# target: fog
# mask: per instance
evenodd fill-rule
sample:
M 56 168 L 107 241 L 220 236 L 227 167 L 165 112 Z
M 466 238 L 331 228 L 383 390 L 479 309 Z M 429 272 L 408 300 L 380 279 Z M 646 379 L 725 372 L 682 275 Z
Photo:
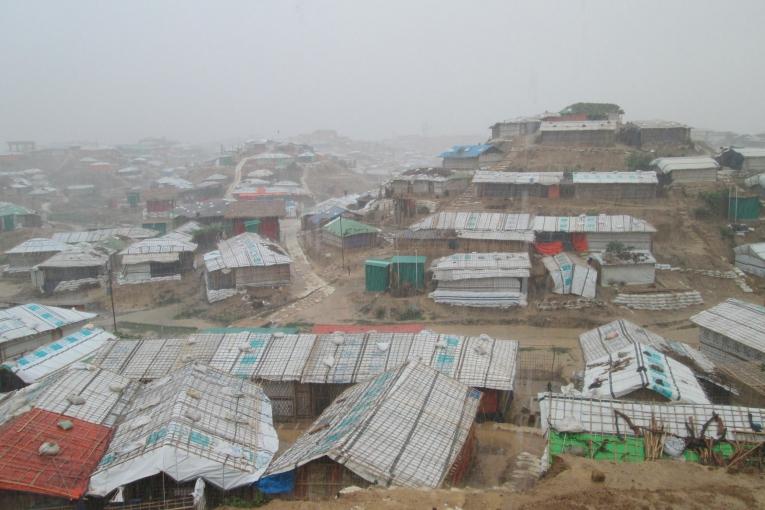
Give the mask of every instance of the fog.
M 765 16 L 765 2 L 629 2 L 393 1 L 142 1 L 118 2 L 0 1 L 0 140 L 30 138 L 42 143 L 83 140 L 111 143 L 130 141 L 146 136 L 165 136 L 192 142 L 251 136 L 285 136 L 328 127 L 349 136 L 369 139 L 408 134 L 488 134 L 487 126 L 503 118 L 559 109 L 575 101 L 604 101 L 620 103 L 629 119 L 659 118 L 686 122 L 692 126 L 754 133 L 764 131 L 765 103 L 759 99 L 765 87 L 765 69 L 757 63 L 765 44 L 761 26 Z

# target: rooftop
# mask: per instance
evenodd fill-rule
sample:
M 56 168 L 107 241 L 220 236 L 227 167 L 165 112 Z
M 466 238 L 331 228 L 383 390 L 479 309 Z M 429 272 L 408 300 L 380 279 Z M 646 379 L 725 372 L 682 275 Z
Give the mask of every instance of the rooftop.
M 380 229 L 365 224 L 352 219 L 337 217 L 324 225 L 322 229 L 327 231 L 339 237 L 346 237 L 354 235 L 376 233 L 380 232 Z
M 658 184 L 658 179 L 655 171 L 642 171 L 638 170 L 636 171 L 590 172 L 573 172 L 573 182 L 576 184 Z
M 42 238 L 32 238 L 21 243 L 6 251 L 6 254 L 42 253 L 51 253 L 64 251 L 70 249 L 70 246 L 63 242 L 54 239 Z
M 478 408 L 480 393 L 428 367 L 413 362 L 394 370 L 382 373 L 368 382 L 357 385 L 343 392 L 335 401 L 294 444 L 277 458 L 268 470 L 268 474 L 282 473 L 325 456 L 336 461 L 371 483 L 400 486 L 437 488 L 442 485 L 468 437 Z
M 560 184 L 564 176 L 563 172 L 509 172 L 499 171 L 477 170 L 474 175 L 472 182 L 475 184 L 529 184 L 552 185 Z
M 217 371 L 204 365 L 193 364 L 175 371 L 140 388 L 127 408 L 108 449 L 91 478 L 89 492 L 102 497 L 118 487 L 161 472 L 181 483 L 201 477 L 218 488 L 226 490 L 254 483 L 266 469 L 278 447 L 278 440 L 272 424 L 271 404 L 259 386 L 240 378 Z
M 627 396 L 638 390 L 648 389 L 669 400 L 688 403 L 709 404 L 710 402 L 690 368 L 668 357 L 652 347 L 635 342 L 630 346 L 587 363 L 584 375 L 584 393 L 589 396 L 607 398 L 618 398 Z
M 450 159 L 463 159 L 476 158 L 489 150 L 494 149 L 494 146 L 489 144 L 477 144 L 473 145 L 455 145 L 450 149 L 439 154 L 439 157 Z
M 132 239 L 144 239 L 153 237 L 159 234 L 155 231 L 138 227 L 121 227 L 117 228 L 100 229 L 85 231 L 75 231 L 56 233 L 52 235 L 52 240 L 60 241 L 69 244 L 85 242 L 92 242 L 101 241 L 113 237 L 118 237 Z
M 286 216 L 284 200 L 270 200 L 266 201 L 250 200 L 244 201 L 236 201 L 229 204 L 223 217 L 230 219 L 253 218 L 280 217 Z
M 98 315 L 94 313 L 81 312 L 76 310 L 38 304 L 28 303 L 0 311 L 0 344 L 29 336 L 35 335 L 71 325 L 88 321 Z
M 690 321 L 697 325 L 729 338 L 746 346 L 761 352 L 765 352 L 765 307 L 733 298 L 729 298 L 715 306 L 691 317 Z
M 279 245 L 254 233 L 245 232 L 229 239 L 221 240 L 218 244 L 218 249 L 204 254 L 204 263 L 208 272 L 226 269 L 249 267 L 258 267 L 285 264 L 291 264 L 292 260 Z
M 621 232 L 656 232 L 655 228 L 644 220 L 627 215 L 607 215 L 603 214 L 596 216 L 535 216 L 533 226 L 533 230 L 537 232 L 581 232 L 585 233 L 606 232 L 610 233 Z
M 676 170 L 714 169 L 719 169 L 720 165 L 712 157 L 704 156 L 692 156 L 688 157 L 666 157 L 658 158 L 650 162 L 651 167 L 657 167 L 660 172 L 666 174 Z

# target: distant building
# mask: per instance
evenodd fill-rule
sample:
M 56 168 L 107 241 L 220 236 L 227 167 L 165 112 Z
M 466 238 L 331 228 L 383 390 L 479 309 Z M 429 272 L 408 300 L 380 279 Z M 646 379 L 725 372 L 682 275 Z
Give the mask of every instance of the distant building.
M 730 298 L 715 306 L 691 317 L 690 321 L 699 327 L 699 340 L 701 344 L 701 350 L 715 360 L 726 361 L 751 361 L 759 363 L 765 362 L 765 310 L 764 306 L 736 299 Z
M 291 278 L 291 270 L 292 260 L 282 248 L 273 242 L 254 233 L 246 232 L 232 238 L 220 241 L 217 249 L 204 255 L 206 292 L 208 301 L 213 302 L 228 298 L 249 287 L 276 287 L 290 284 Z
M 474 175 L 472 181 L 475 188 L 476 197 L 484 198 L 546 197 L 557 199 L 560 195 L 560 187 L 564 177 L 564 172 L 516 172 L 479 170 Z
M 405 171 L 391 179 L 386 186 L 390 197 L 401 198 L 413 196 L 420 197 L 441 197 L 453 195 L 462 191 L 468 187 L 471 177 L 469 172 L 443 168 L 418 168 Z
M 28 273 L 32 270 L 34 266 L 43 262 L 58 253 L 70 249 L 70 246 L 63 242 L 45 238 L 33 238 L 25 241 L 5 252 L 8 261 L 8 265 L 4 272 L 9 274 Z
M 541 119 L 533 117 L 520 117 L 515 119 L 498 122 L 490 127 L 492 133 L 491 140 L 506 140 L 515 139 L 521 137 L 526 137 L 537 133 L 541 125 Z
M 488 144 L 478 144 L 476 145 L 457 145 L 439 155 L 443 160 L 442 166 L 447 169 L 470 170 L 476 170 L 483 166 L 491 164 L 502 160 L 503 154 L 499 149 L 492 145 Z
M 528 252 L 522 253 L 459 253 L 435 260 L 432 264 L 433 280 L 438 282 L 437 289 L 428 295 L 437 303 L 461 306 L 503 308 L 527 305 L 528 287 L 531 265 Z
M 257 201 L 248 200 L 246 201 L 236 201 L 228 204 L 224 217 L 230 224 L 228 231 L 235 235 L 247 232 L 253 232 L 277 242 L 280 238 L 280 219 L 286 216 L 285 204 L 284 200 L 275 200 Z
M 605 251 L 609 243 L 616 242 L 635 250 L 652 251 L 652 237 L 656 231 L 655 227 L 644 220 L 627 215 L 604 215 L 558 216 L 536 216 L 533 221 L 533 229 L 536 235 L 537 243 L 561 242 L 565 251 L 588 252 L 598 252 Z
M 717 160 L 724 166 L 732 168 L 741 172 L 746 175 L 753 175 L 765 172 L 765 148 L 749 147 L 731 147 L 723 149 Z
M 569 121 L 541 122 L 539 143 L 544 145 L 608 147 L 614 145 L 616 138 L 617 123 L 610 121 L 601 121 L 586 120 L 582 121 Z
M 713 182 L 717 181 L 717 173 L 720 167 L 719 163 L 712 158 L 707 156 L 690 156 L 688 157 L 664 157 L 655 159 L 650 163 L 650 167 L 656 169 L 658 173 L 671 183 L 678 183 L 683 184 Z
M 582 199 L 620 200 L 631 199 L 648 199 L 657 198 L 658 178 L 655 171 L 637 171 L 628 172 L 572 172 L 572 178 L 575 198 Z
M 339 249 L 358 249 L 371 248 L 377 245 L 380 229 L 351 219 L 345 219 L 341 216 L 327 223 L 321 227 L 321 241 L 323 246 Z
M 439 212 L 412 225 L 406 230 L 397 233 L 395 245 L 397 249 L 413 251 L 417 250 L 419 254 L 425 254 L 435 257 L 453 253 L 488 252 L 519 252 L 528 251 L 530 244 L 534 242 L 533 219 L 530 214 L 518 214 L 475 212 Z
M 669 121 L 651 120 L 653 121 L 636 121 L 630 122 L 621 128 L 618 138 L 626 144 L 640 148 L 668 146 L 689 146 L 691 143 L 691 128 L 687 125 L 676 122 Z
M 595 267 L 599 270 L 601 286 L 605 287 L 623 285 L 649 285 L 655 283 L 656 261 L 650 251 L 640 251 L 636 250 L 617 254 L 606 252 L 598 252 L 591 254 L 595 262 Z
M 735 266 L 745 272 L 757 276 L 761 278 L 765 278 L 765 243 L 761 242 L 736 246 L 734 249 L 735 257 Z
M 120 252 L 122 270 L 117 281 L 122 284 L 136 284 L 159 281 L 180 280 L 183 274 L 192 271 L 194 267 L 194 254 L 198 245 L 192 242 L 192 231 L 199 226 L 191 222 L 172 232 L 160 237 L 145 239 L 129 246 Z
M 41 216 L 34 211 L 22 206 L 7 202 L 0 202 L 0 232 L 14 230 L 21 227 L 38 227 L 42 225 Z
M 7 143 L 9 152 L 14 153 L 26 153 L 34 151 L 36 148 L 36 143 L 33 141 L 29 141 L 25 140 L 23 141 L 8 141 Z

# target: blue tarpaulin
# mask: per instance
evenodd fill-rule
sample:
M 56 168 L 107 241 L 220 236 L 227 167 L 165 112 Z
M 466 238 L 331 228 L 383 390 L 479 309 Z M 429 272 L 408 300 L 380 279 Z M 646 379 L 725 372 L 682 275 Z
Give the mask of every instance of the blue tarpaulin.
M 295 470 L 294 470 L 261 478 L 256 484 L 259 490 L 265 494 L 281 494 L 293 492 L 295 483 Z

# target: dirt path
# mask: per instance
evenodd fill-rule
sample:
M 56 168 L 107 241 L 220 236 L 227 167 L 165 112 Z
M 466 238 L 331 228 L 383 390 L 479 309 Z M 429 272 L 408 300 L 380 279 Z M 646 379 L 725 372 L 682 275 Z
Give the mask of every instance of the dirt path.
M 300 244 L 298 237 L 300 230 L 300 222 L 296 219 L 287 219 L 282 222 L 282 231 L 284 235 L 284 245 L 293 260 L 292 270 L 293 276 L 292 293 L 296 300 L 263 318 L 273 321 L 282 322 L 288 322 L 300 312 L 316 305 L 329 296 L 335 291 L 334 287 L 314 272 Z
M 236 188 L 239 184 L 242 178 L 242 171 L 247 162 L 255 156 L 249 156 L 251 157 L 246 157 L 239 161 L 239 162 L 235 168 L 234 178 L 226 191 L 225 198 L 233 198 L 233 193 Z

